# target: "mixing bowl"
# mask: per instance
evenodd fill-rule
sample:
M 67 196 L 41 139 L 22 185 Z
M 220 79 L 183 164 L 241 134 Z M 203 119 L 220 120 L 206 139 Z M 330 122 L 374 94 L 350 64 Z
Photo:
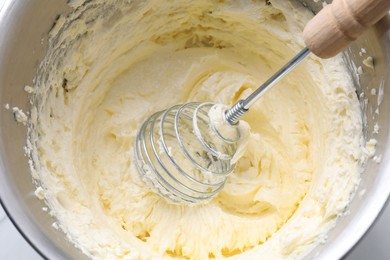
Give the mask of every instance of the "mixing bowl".
M 26 143 L 26 127 L 15 122 L 12 112 L 6 108 L 6 104 L 28 111 L 29 104 L 24 85 L 31 85 L 40 61 L 43 57 L 46 49 L 48 32 L 59 15 L 71 11 L 65 0 L 36 0 L 32 1 L 2 0 L 0 4 L 0 162 L 0 194 L 1 202 L 11 220 L 26 239 L 43 257 L 51 259 L 86 259 L 85 255 L 68 241 L 64 233 L 52 227 L 55 219 L 41 209 L 46 206 L 34 194 L 35 188 L 29 171 L 28 162 L 23 149 Z M 326 242 L 316 247 L 306 258 L 331 259 L 338 259 L 347 253 L 359 240 L 373 223 L 384 206 L 390 192 L 390 118 L 387 114 L 390 109 L 390 32 L 386 32 L 390 25 L 390 19 L 386 17 L 347 50 L 344 55 L 357 87 L 357 92 L 364 115 L 366 141 L 373 137 L 378 141 L 375 160 L 369 160 L 363 174 L 361 183 L 347 213 L 340 218 L 335 228 L 329 232 Z M 300 2 L 315 13 L 322 7 L 322 3 L 309 0 Z M 374 69 L 366 67 L 364 60 L 368 55 L 374 58 Z M 364 68 L 363 74 L 358 73 L 360 67 Z M 377 126 L 379 126 L 379 133 L 374 133 Z M 374 87 L 377 93 L 372 92 Z

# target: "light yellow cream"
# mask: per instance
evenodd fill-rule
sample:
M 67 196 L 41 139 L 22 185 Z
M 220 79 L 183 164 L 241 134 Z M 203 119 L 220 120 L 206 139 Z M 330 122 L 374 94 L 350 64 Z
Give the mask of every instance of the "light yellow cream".
M 35 86 L 29 131 L 33 174 L 37 174 L 46 201 L 61 228 L 75 244 L 88 255 L 97 259 L 179 257 L 197 259 L 229 257 L 247 259 L 276 259 L 301 258 L 323 240 L 339 215 L 343 213 L 359 181 L 359 173 L 364 159 L 361 115 L 355 89 L 340 56 L 324 61 L 312 56 L 256 103 L 244 118 L 252 128 L 246 150 L 223 191 L 208 204 L 196 206 L 171 205 L 148 189 L 141 180 L 134 163 L 133 144 L 138 127 L 152 113 L 183 102 L 206 101 L 231 105 L 252 91 L 303 47 L 301 31 L 312 14 L 291 1 L 273 0 L 269 6 L 266 1 L 232 0 L 220 1 L 97 0 L 73 3 L 77 8 L 70 15 L 60 17 L 51 32 L 48 52 L 39 70 Z

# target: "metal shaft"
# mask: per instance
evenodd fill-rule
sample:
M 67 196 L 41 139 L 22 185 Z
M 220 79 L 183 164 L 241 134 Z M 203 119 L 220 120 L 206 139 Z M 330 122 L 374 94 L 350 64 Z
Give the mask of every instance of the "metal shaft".
M 225 119 L 229 124 L 234 125 L 238 122 L 240 117 L 248 111 L 250 106 L 258 100 L 263 93 L 267 90 L 274 85 L 287 74 L 297 65 L 312 52 L 306 47 L 300 52 L 291 60 L 286 64 L 277 72 L 270 78 L 258 88 L 249 96 L 245 100 L 240 100 L 225 113 Z

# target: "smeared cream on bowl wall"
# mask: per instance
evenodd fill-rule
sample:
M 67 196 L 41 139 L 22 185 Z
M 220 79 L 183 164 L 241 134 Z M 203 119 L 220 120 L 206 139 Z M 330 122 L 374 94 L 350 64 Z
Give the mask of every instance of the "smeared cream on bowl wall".
M 132 258 L 178 257 L 198 259 L 227 257 L 252 259 L 301 258 L 325 238 L 327 232 L 335 223 L 336 218 L 344 212 L 359 181 L 361 166 L 365 159 L 361 113 L 353 84 L 340 56 L 326 61 L 312 56 L 256 103 L 244 119 L 252 127 L 247 149 L 223 191 L 208 204 L 195 206 L 172 205 L 148 190 L 140 178 L 135 165 L 133 150 L 134 139 L 139 126 L 152 113 L 187 101 L 209 101 L 230 105 L 245 96 L 264 81 L 303 47 L 301 31 L 313 14 L 290 1 L 223 1 L 197 0 L 157 1 L 95 0 L 75 3 L 75 10 L 67 16 L 60 17 L 50 34 L 49 49 L 37 75 L 32 102 L 29 136 L 33 173 L 39 180 L 40 190 L 60 227 L 76 245 L 93 258 Z

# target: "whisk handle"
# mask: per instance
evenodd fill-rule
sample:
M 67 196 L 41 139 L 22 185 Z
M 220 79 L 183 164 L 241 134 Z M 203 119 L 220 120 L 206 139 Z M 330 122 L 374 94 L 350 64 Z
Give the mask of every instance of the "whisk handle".
M 332 3 L 324 7 L 306 26 L 303 33 L 304 40 L 307 47 L 299 53 L 288 63 L 284 66 L 269 79 L 244 100 L 238 101 L 233 107 L 226 111 L 225 116 L 226 121 L 232 125 L 236 124 L 241 116 L 246 113 L 251 105 L 258 100 L 262 94 L 281 79 L 306 57 L 306 56 L 312 52 L 321 58 L 330 58 L 340 52 L 359 36 L 370 26 L 376 23 L 387 14 L 390 9 L 390 0 L 334 0 Z
M 390 9 L 390 0 L 335 0 L 326 6 L 306 25 L 303 33 L 303 37 L 306 45 L 314 54 L 321 58 L 330 58 L 340 52 L 358 37 L 367 29 L 372 25 L 376 23 L 388 13 Z

